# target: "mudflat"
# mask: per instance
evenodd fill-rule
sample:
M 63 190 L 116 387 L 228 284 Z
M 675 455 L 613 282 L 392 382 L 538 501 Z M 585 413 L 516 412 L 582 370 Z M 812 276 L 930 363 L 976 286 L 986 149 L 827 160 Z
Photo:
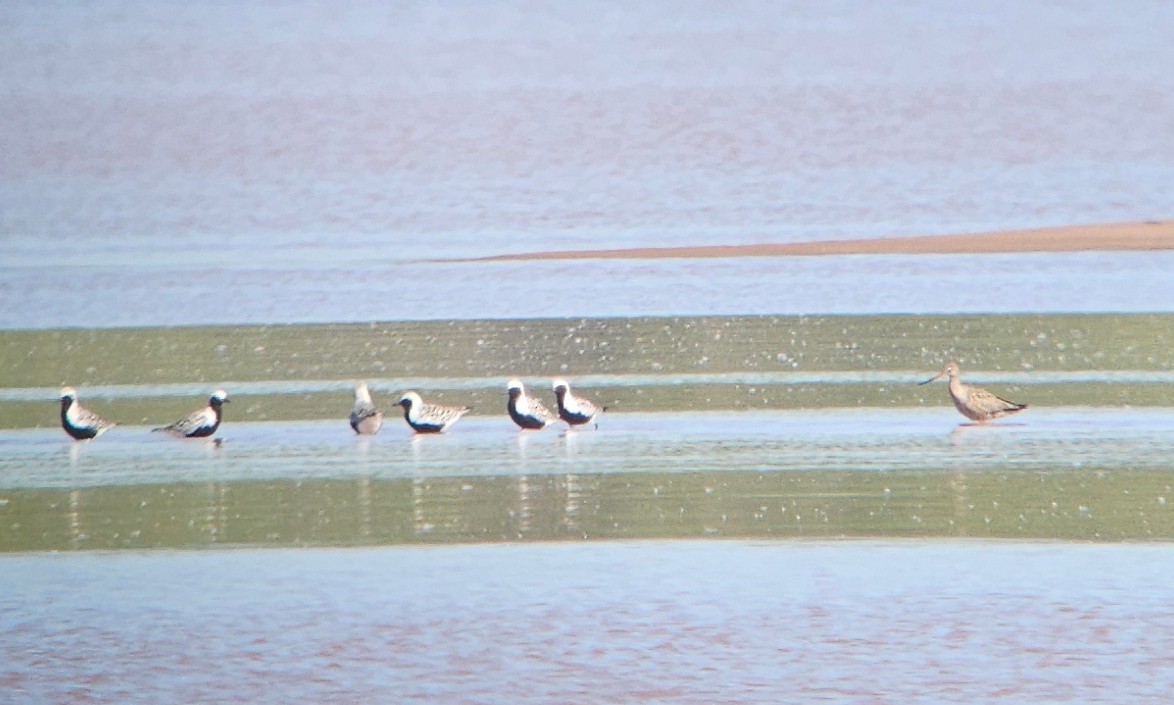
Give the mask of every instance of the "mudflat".
M 585 259 L 637 259 L 844 255 L 867 254 L 983 254 L 1028 252 L 1153 251 L 1174 249 L 1174 221 L 1145 221 L 1128 223 L 1074 225 L 1057 227 L 939 235 L 831 240 L 790 243 L 771 243 L 677 247 L 650 247 L 530 252 L 481 258 L 477 261 Z

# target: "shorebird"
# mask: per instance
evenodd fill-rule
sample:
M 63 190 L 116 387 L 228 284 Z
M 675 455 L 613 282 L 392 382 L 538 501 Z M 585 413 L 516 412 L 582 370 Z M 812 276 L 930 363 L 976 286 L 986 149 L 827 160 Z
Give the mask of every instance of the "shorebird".
M 543 405 L 538 399 L 531 397 L 526 393 L 523 383 L 519 379 L 515 378 L 508 381 L 507 388 L 509 399 L 507 406 L 507 410 L 511 419 L 523 430 L 540 430 L 558 419 L 556 415 Z
M 184 418 L 170 425 L 152 429 L 152 431 L 163 431 L 179 437 L 192 438 L 198 438 L 210 436 L 215 433 L 221 422 L 221 405 L 229 402 L 228 394 L 223 390 L 217 390 L 210 396 L 208 405 L 193 412 Z
M 1029 407 L 1025 404 L 1019 404 L 1003 399 L 984 389 L 961 383 L 960 372 L 957 362 L 949 361 L 937 375 L 918 384 L 927 384 L 948 375 L 949 381 L 949 393 L 958 411 L 967 418 L 981 424 L 996 418 L 1016 413 Z
M 556 396 L 558 416 L 571 427 L 584 425 L 593 421 L 599 412 L 605 410 L 589 400 L 575 395 L 571 392 L 570 385 L 566 380 L 559 378 L 552 381 L 552 388 Z
M 95 438 L 116 425 L 112 422 L 106 421 L 90 410 L 83 407 L 77 402 L 77 393 L 75 389 L 67 386 L 60 389 L 61 413 L 61 422 L 66 433 L 76 440 L 86 440 Z
M 406 391 L 397 403 L 404 408 L 404 417 L 409 426 L 417 433 L 439 433 L 444 431 L 472 409 L 470 407 L 450 406 L 424 402 L 420 395 L 414 391 Z
M 373 404 L 366 382 L 359 382 L 355 384 L 354 395 L 355 399 L 349 418 L 350 425 L 357 435 L 373 435 L 380 430 L 383 420 L 383 412 Z

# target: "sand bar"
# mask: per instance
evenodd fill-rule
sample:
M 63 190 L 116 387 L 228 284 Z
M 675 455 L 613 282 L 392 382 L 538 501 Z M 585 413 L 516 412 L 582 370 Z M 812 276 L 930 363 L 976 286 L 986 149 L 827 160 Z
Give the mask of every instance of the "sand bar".
M 680 247 L 654 247 L 520 253 L 479 258 L 473 261 L 603 259 L 706 258 L 877 254 L 982 254 L 1028 252 L 1151 251 L 1174 249 L 1174 221 L 1147 221 L 1132 223 L 1083 225 L 979 233 L 782 243 Z

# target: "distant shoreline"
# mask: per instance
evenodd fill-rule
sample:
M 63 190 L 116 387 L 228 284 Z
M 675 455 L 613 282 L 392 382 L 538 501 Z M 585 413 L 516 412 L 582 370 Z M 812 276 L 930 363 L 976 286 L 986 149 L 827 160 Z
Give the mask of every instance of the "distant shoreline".
M 862 254 L 991 254 L 995 253 L 1174 250 L 1174 220 L 1112 224 L 1082 225 L 975 233 L 903 237 L 852 239 L 790 243 L 774 243 L 680 247 L 654 247 L 530 252 L 474 258 L 464 261 L 705 258 L 853 255 Z

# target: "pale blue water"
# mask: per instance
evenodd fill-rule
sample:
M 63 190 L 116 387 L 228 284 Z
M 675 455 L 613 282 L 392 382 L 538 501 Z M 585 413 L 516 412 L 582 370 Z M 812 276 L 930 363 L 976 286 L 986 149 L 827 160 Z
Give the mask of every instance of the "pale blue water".
M 1174 622 L 1168 600 L 1174 573 L 1167 546 L 978 542 L 858 541 L 776 542 L 709 541 L 539 544 L 345 550 L 163 552 L 1 556 L 0 670 L 5 702 L 156 702 L 691 703 L 1112 703 L 1116 705 L 1162 702 L 1173 687 Z
M 326 265 L 273 268 L 244 264 L 208 267 L 142 265 L 133 267 L 91 266 L 52 268 L 32 266 L 9 269 L 0 284 L 0 294 L 15 304 L 0 310 L 0 328 L 149 326 L 242 323 L 356 322 L 398 320 L 667 315 L 1048 312 L 1174 312 L 1174 252 L 956 256 L 876 256 L 694 260 L 475 263 L 375 263 L 360 267 Z M 149 263 L 154 255 L 145 254 L 139 259 Z
M 436 318 L 652 314 L 1172 310 L 1169 254 L 825 259 L 631 263 L 423 264 L 419 261 L 548 249 L 800 241 L 1170 218 L 1174 213 L 1174 47 L 1167 36 L 1174 12 L 1167 2 L 1138 3 L 1124 13 L 1114 3 L 903 3 L 883 6 L 738 3 L 718 11 L 706 4 L 639 3 L 603 9 L 556 3 L 400 5 L 308 3 L 241 8 L 199 3 L 5 3 L 0 9 L 0 144 L 0 328 Z
M 1077 470 L 1169 470 L 1174 452 L 1174 410 L 1168 408 L 1040 407 L 988 426 L 969 426 L 947 403 L 947 407 L 890 409 L 872 408 L 721 412 L 606 413 L 598 429 L 566 433 L 562 424 L 539 433 L 520 433 L 504 413 L 465 417 L 445 435 L 415 437 L 399 415 L 389 412 L 379 436 L 357 438 L 344 421 L 259 422 L 225 421 L 217 435 L 224 443 L 218 449 L 205 441 L 185 442 L 150 432 L 150 426 L 120 425 L 90 443 L 74 443 L 58 428 L 11 430 L 0 437 L 0 489 L 39 487 L 58 488 L 324 478 L 487 478 L 524 475 L 731 472 L 775 473 L 833 471 L 938 473 L 962 469 L 978 472 Z M 1157 496 L 1147 499 L 1157 509 Z
M 1171 218 L 1174 213 L 1174 6 L 1166 2 L 944 3 L 923 0 L 895 4 L 711 3 L 280 4 L 5 2 L 0 14 L 0 328 L 547 316 L 1025 311 L 1173 311 L 1170 253 L 464 264 L 423 261 L 549 249 L 804 241 Z M 1169 548 L 1165 546 L 957 542 L 707 542 L 476 546 L 308 551 L 99 552 L 0 556 L 0 702 L 659 702 L 1156 703 L 1172 691 Z M 524 447 L 529 463 L 614 462 L 675 447 L 689 430 L 695 456 L 752 467 L 784 458 L 798 468 L 837 462 L 878 473 L 885 462 L 1118 462 L 1158 470 L 1169 456 L 1169 411 L 1032 410 L 1027 425 L 952 437 L 958 419 L 945 408 L 905 414 L 859 411 L 627 421 L 571 449 L 555 434 Z M 343 472 L 362 461 L 383 474 L 480 462 L 483 472 L 516 471 L 521 447 L 510 429 L 471 417 L 456 436 L 414 446 L 391 427 L 362 453 L 346 429 L 324 424 L 236 424 L 222 450 L 131 437 L 142 428 L 118 428 L 92 445 L 70 446 L 57 429 L 3 435 L 5 478 L 26 485 L 73 486 L 256 474 Z M 764 442 L 788 426 L 792 443 Z M 292 429 L 303 439 L 274 454 Z

